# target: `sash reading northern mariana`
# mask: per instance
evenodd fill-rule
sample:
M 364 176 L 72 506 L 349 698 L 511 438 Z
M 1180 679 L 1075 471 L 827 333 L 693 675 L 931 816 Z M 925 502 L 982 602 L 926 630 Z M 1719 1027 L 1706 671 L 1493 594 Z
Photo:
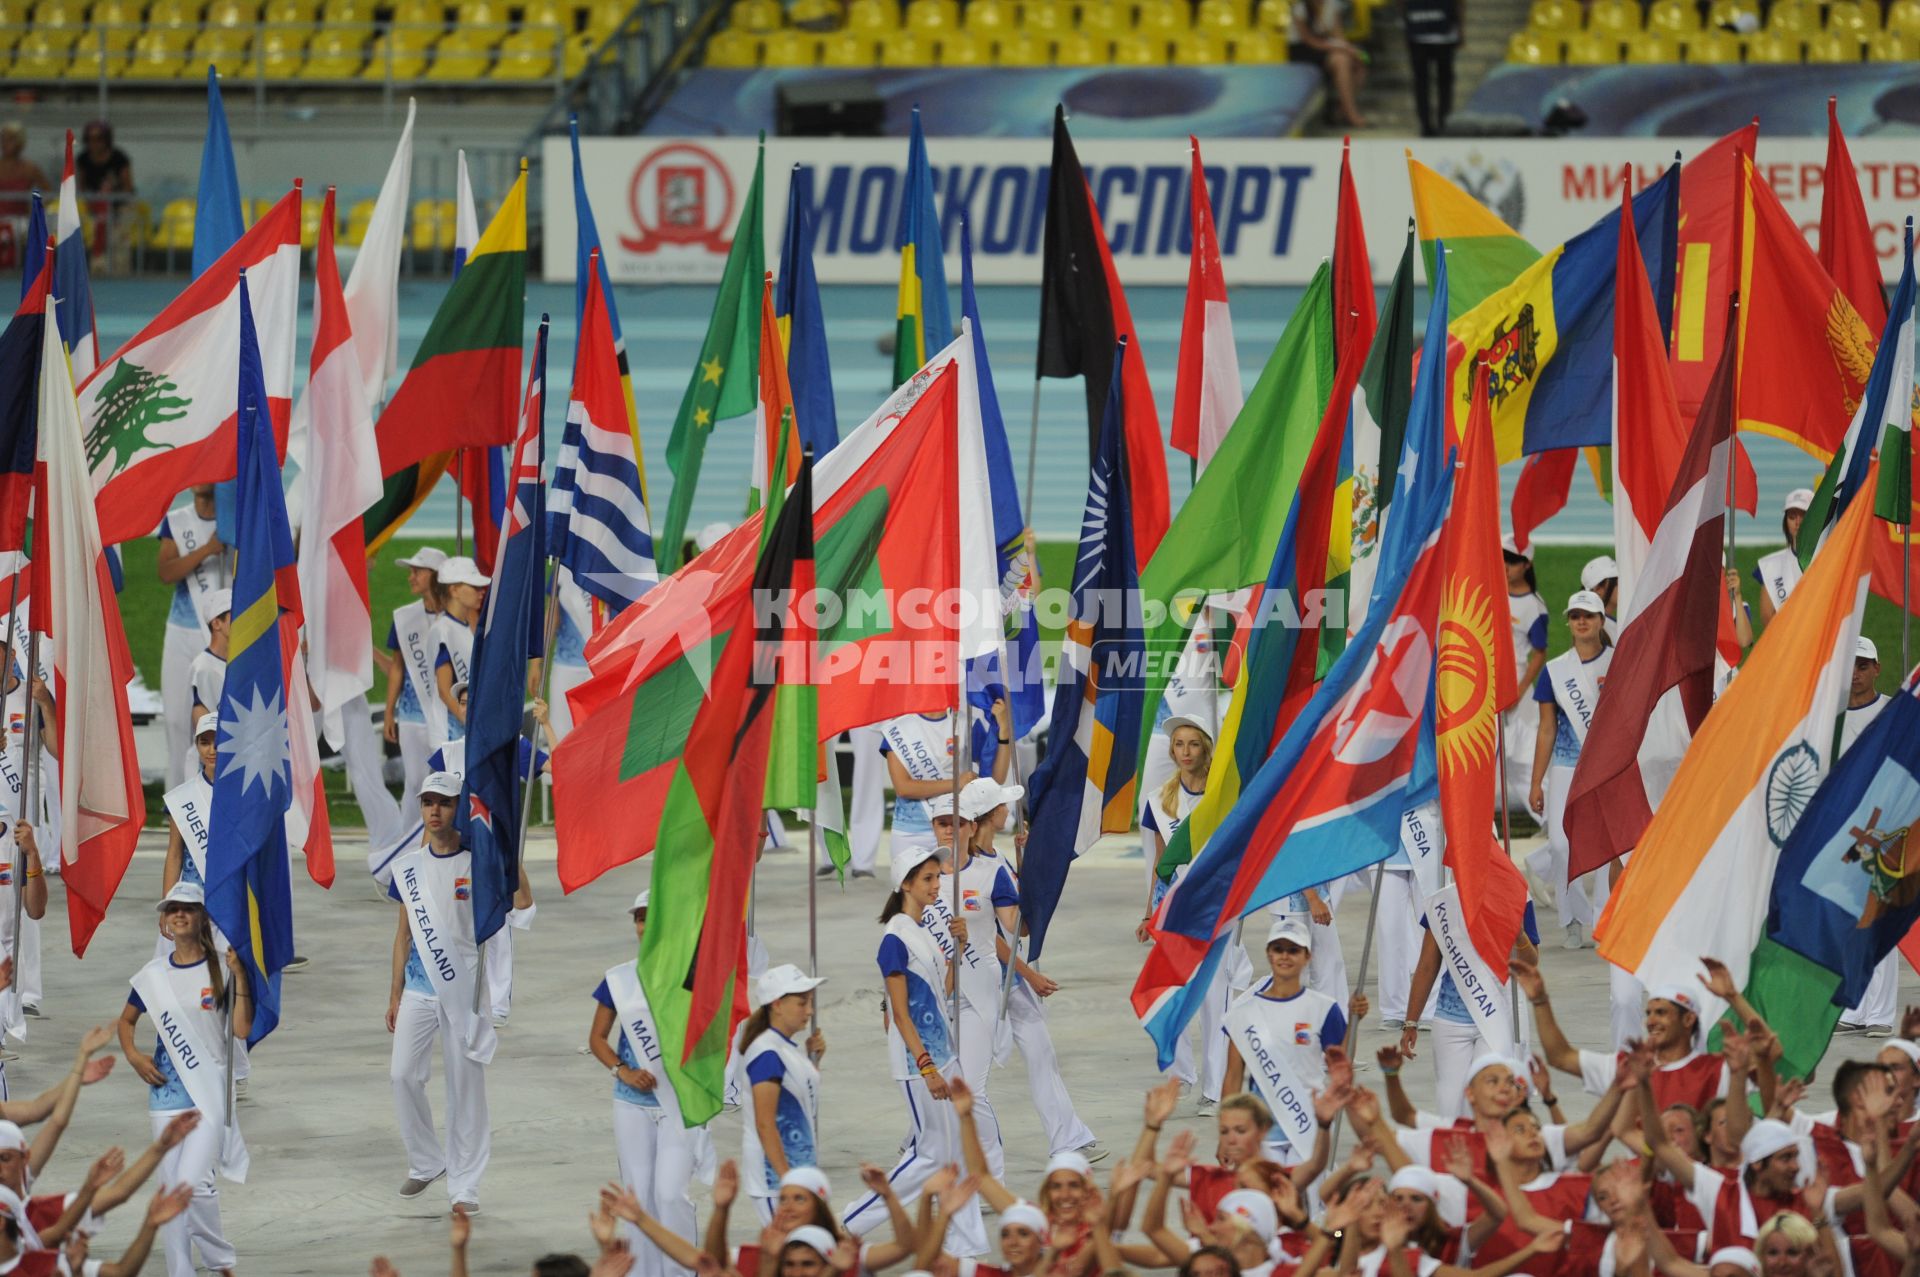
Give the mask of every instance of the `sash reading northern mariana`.
M 677 1120 L 679 1111 L 676 1096 L 665 1068 L 659 1040 L 635 963 L 628 962 L 609 969 L 605 977 L 621 1027 L 633 1058 L 657 1079 L 652 1094 L 664 1109 Z
M 490 1017 L 475 1014 L 475 990 L 479 975 L 479 949 L 472 938 L 471 899 L 459 897 L 463 882 L 470 882 L 470 853 L 463 851 L 451 857 L 436 857 L 422 847 L 394 861 L 392 882 L 406 913 L 414 946 L 468 1058 L 483 1065 L 490 1063 L 498 1044 Z M 467 927 L 459 926 L 463 909 Z
M 175 967 L 167 957 L 150 960 L 133 978 L 132 985 L 153 1020 L 171 1063 L 204 1121 L 220 1121 L 225 1126 L 219 1171 L 234 1182 L 245 1182 L 249 1160 L 236 1115 L 228 1109 L 226 1083 L 228 1033 L 226 1015 L 214 1004 L 205 966 Z
M 1318 1124 L 1312 1106 L 1312 1089 L 1300 1078 L 1287 1059 L 1292 1040 L 1257 1012 L 1258 995 L 1246 998 L 1227 1011 L 1225 1028 L 1240 1051 L 1248 1075 L 1273 1114 L 1274 1128 L 1293 1149 L 1300 1163 L 1312 1157 Z
M 394 624 L 402 661 L 410 684 L 422 708 L 430 740 L 442 740 L 447 734 L 447 710 L 439 696 L 434 673 L 434 646 L 429 635 L 437 615 L 428 613 L 422 602 L 414 601 L 394 611 Z

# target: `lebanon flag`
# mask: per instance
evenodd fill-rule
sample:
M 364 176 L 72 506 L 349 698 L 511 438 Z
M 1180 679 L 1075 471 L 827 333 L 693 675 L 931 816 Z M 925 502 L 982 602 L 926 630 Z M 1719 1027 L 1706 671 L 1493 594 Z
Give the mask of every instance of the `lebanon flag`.
M 577 725 L 554 753 L 555 784 L 597 798 L 557 808 L 562 889 L 571 892 L 613 867 L 654 850 L 691 730 L 754 572 L 766 511 L 760 511 L 642 598 L 589 643 L 590 678 L 569 694 Z M 919 590 L 935 601 L 961 586 L 958 433 L 963 367 L 918 372 L 888 403 L 896 409 L 848 436 L 815 472 L 814 508 L 818 591 L 828 599 Z M 960 631 L 935 607 L 887 610 L 853 607 L 820 630 L 822 658 L 815 669 L 821 738 L 901 714 L 950 709 L 958 700 Z M 971 350 L 965 334 L 947 350 Z
M 150 534 L 180 491 L 195 484 L 234 478 L 241 272 L 245 271 L 259 337 L 268 402 L 278 445 L 284 452 L 292 400 L 300 268 L 300 189 L 298 184 L 164 310 L 79 385 L 78 409 L 84 432 L 84 454 L 99 507 L 99 534 L 106 545 Z
M 1751 956 L 1765 928 L 1779 853 L 1829 769 L 1838 719 L 1847 701 L 1867 588 L 1873 519 L 1870 502 L 1854 501 L 1749 656 L 1741 672 L 1705 719 L 1595 928 L 1600 954 L 1650 987 L 1673 980 L 1695 980 L 1702 953 L 1719 957 L 1728 966 L 1736 988 L 1746 986 Z M 1583 768 L 1597 744 L 1598 720 L 1581 758 Z M 1721 1007 L 1713 1004 L 1702 1010 L 1701 1023 L 1717 1021 Z M 1601 700 L 1600 715 L 1620 693 L 1615 683 Z M 1634 670 L 1624 642 L 1615 663 Z M 1569 801 L 1568 829 L 1582 828 Z M 1722 492 L 1726 461 L 1715 462 Z
M 1171 446 L 1195 459 L 1199 470 L 1204 470 L 1241 408 L 1244 397 L 1218 243 L 1197 139 L 1189 137 L 1192 159 L 1191 198 L 1192 248 L 1181 335 L 1171 433 Z
M 62 872 L 68 891 L 71 942 L 76 956 L 82 956 L 129 864 L 144 819 L 145 807 L 125 689 L 133 671 L 101 535 L 66 353 L 55 324 L 44 325 L 40 378 L 39 459 L 46 469 L 39 523 L 47 533 L 38 551 L 44 558 L 56 716 L 61 759 Z M 238 288 L 233 308 L 237 354 Z
M 341 710 L 371 688 L 373 667 L 363 514 L 381 496 L 382 484 L 372 418 L 365 397 L 365 384 L 334 253 L 333 218 L 335 190 L 327 188 L 315 261 L 314 333 L 306 405 L 310 428 L 308 460 L 302 471 L 304 527 L 299 549 L 299 574 L 306 615 L 307 663 L 329 743 L 338 749 L 345 739 Z

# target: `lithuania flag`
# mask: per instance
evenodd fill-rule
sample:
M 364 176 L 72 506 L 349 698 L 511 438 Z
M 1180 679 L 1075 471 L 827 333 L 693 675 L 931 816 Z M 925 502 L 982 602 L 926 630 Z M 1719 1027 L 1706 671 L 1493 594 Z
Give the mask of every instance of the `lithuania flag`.
M 368 555 L 372 554 L 417 510 L 459 449 L 511 443 L 519 417 L 526 271 L 526 170 L 524 160 L 518 178 L 442 301 L 404 379 L 382 413 L 376 430 L 385 485 L 383 497 L 364 516 Z
M 1413 159 L 1409 152 L 1408 165 L 1414 210 L 1427 278 L 1431 281 L 1435 272 L 1434 254 L 1436 241 L 1444 241 L 1449 252 L 1448 271 L 1451 298 L 1449 321 L 1457 320 L 1504 287 L 1542 255 L 1479 200 L 1437 172 Z
M 952 339 L 948 292 L 943 260 L 941 225 L 934 199 L 932 179 L 919 108 L 913 108 L 906 185 L 894 242 L 900 258 L 893 384 L 903 384 L 935 353 L 945 348 Z

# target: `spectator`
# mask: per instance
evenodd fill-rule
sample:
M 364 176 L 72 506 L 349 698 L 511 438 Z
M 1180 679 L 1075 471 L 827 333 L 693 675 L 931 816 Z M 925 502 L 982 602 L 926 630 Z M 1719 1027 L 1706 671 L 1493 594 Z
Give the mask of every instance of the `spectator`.
M 49 194 L 54 188 L 44 171 L 26 157 L 27 137 L 24 125 L 15 120 L 0 126 L 0 218 L 24 219 L 30 215 L 31 205 L 26 195 L 36 189 Z
M 1366 55 L 1344 37 L 1344 0 L 1294 0 L 1289 38 L 1289 59 L 1292 63 L 1319 66 L 1334 91 L 1336 121 L 1352 128 L 1365 128 L 1367 123 L 1357 107 L 1357 94 L 1364 78 Z
M 1443 135 L 1453 105 L 1454 57 L 1463 39 L 1463 20 L 1461 0 L 1405 0 L 1404 22 L 1416 107 L 1422 137 Z
M 82 131 L 82 146 L 74 156 L 76 182 L 81 195 L 94 196 L 89 211 L 92 220 L 90 251 L 98 266 L 112 273 L 125 273 L 129 265 L 133 232 L 139 216 L 133 202 L 135 191 L 133 171 L 128 155 L 114 145 L 112 126 L 102 119 L 89 122 Z

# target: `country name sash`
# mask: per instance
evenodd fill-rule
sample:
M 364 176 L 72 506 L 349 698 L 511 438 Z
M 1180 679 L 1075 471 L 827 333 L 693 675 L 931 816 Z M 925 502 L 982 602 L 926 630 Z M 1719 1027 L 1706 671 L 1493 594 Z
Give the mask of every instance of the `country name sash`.
M 1317 1122 L 1312 1105 L 1312 1090 L 1291 1066 L 1287 1057 L 1290 1040 L 1273 1040 L 1280 1031 L 1265 1023 L 1258 1011 L 1258 996 L 1244 999 L 1229 1010 L 1224 1025 L 1241 1053 L 1247 1072 L 1271 1111 L 1275 1121 L 1274 1130 L 1292 1147 L 1300 1163 L 1310 1159 L 1317 1135 Z
M 1583 660 L 1575 649 L 1570 649 L 1549 661 L 1547 665 L 1549 684 L 1556 702 L 1571 724 L 1577 740 L 1583 747 L 1588 734 L 1601 690 L 1600 681 L 1609 668 L 1611 648 L 1606 648 L 1601 656 L 1589 661 Z
M 175 1071 L 204 1120 L 224 1125 L 219 1171 L 234 1182 L 245 1182 L 249 1159 L 235 1113 L 228 1108 L 226 1072 L 229 1031 L 225 1013 L 214 1004 L 207 971 L 201 967 L 177 968 L 166 958 L 153 959 L 134 976 L 132 983 L 153 1021 Z M 218 961 L 217 955 L 208 955 L 208 962 Z
M 207 544 L 216 531 L 216 521 L 202 518 L 194 511 L 193 505 L 189 504 L 170 512 L 167 518 L 168 529 L 179 552 L 184 556 L 189 556 Z M 194 566 L 184 579 L 194 603 L 200 631 L 204 634 L 208 628 L 203 611 L 207 596 L 220 586 L 217 572 L 209 565 L 217 563 L 220 555 L 210 555 Z
M 213 796 L 213 788 L 201 774 L 195 774 L 163 796 L 165 805 L 182 837 L 185 849 L 201 879 L 205 883 Z
M 442 740 L 447 734 L 447 710 L 439 696 L 434 673 L 434 648 L 429 635 L 436 616 L 427 612 L 423 603 L 416 601 L 395 610 L 394 624 L 402 662 L 409 682 L 422 708 L 430 740 Z
M 673 1089 L 665 1067 L 657 1033 L 635 963 L 628 962 L 609 969 L 605 977 L 626 1042 L 634 1059 L 657 1079 L 652 1095 L 671 1116 L 678 1117 L 677 1095 Z
M 468 853 L 438 859 L 423 847 L 395 861 L 392 878 L 407 917 L 415 949 L 468 1059 L 484 1065 L 491 1062 L 498 1040 L 489 1017 L 475 1014 L 475 995 L 479 972 L 479 948 L 470 935 L 472 901 L 456 899 L 458 875 L 448 865 L 430 866 L 429 859 L 457 862 L 462 871 L 471 868 Z M 464 930 L 459 926 L 460 910 L 465 910 L 470 925 Z
M 1429 929 L 1439 947 L 1443 966 L 1473 1018 L 1483 1038 L 1504 1056 L 1515 1056 L 1517 1040 L 1506 987 L 1495 978 L 1471 942 L 1456 885 L 1449 884 L 1426 899 L 1426 915 Z

